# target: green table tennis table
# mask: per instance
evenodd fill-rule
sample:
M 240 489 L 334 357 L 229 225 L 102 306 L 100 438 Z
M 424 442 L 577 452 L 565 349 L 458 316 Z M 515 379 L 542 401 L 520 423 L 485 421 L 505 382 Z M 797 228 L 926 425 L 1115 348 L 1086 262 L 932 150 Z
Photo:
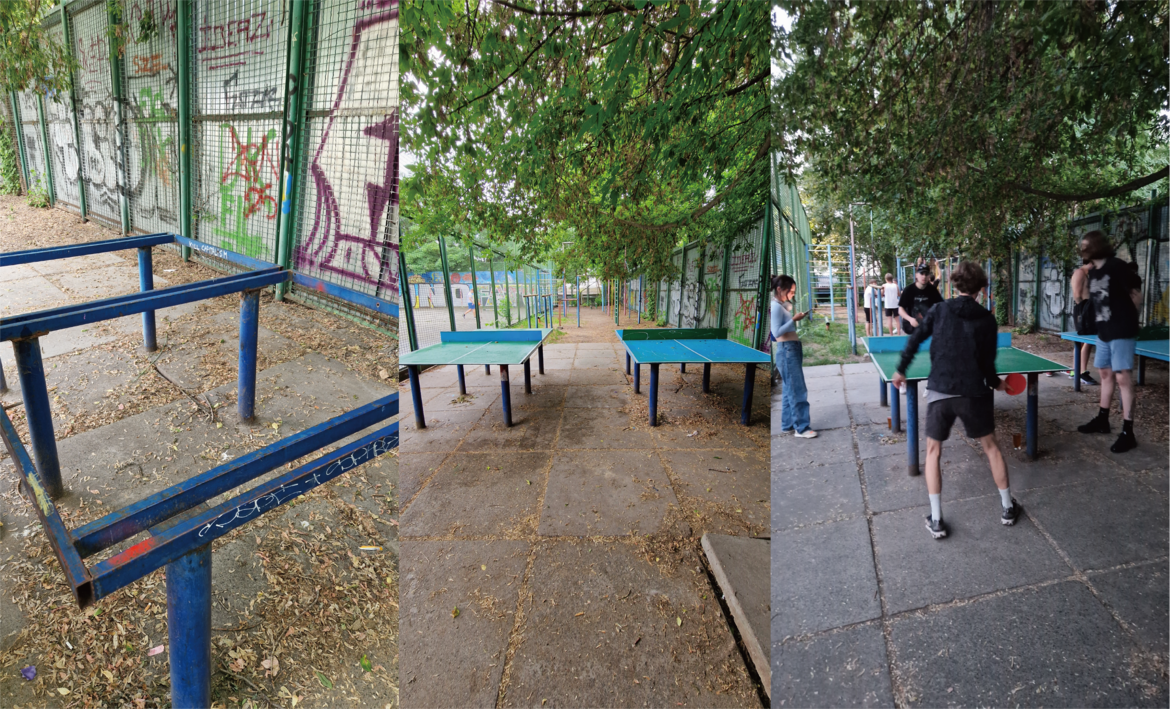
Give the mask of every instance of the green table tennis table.
M 712 364 L 745 364 L 745 374 L 741 424 L 750 426 L 750 415 L 754 390 L 755 370 L 757 365 L 771 363 L 769 355 L 744 345 L 728 340 L 726 328 L 709 329 L 639 329 L 615 331 L 626 350 L 626 373 L 630 375 L 632 366 L 635 393 L 640 393 L 640 364 L 647 363 L 650 367 L 649 418 L 651 426 L 657 426 L 658 378 L 660 364 L 679 364 L 683 373 L 687 363 L 703 364 L 702 392 L 710 392 L 710 373 Z
M 1040 373 L 1067 370 L 1067 366 L 1012 347 L 1010 333 L 999 333 L 997 341 L 996 370 L 999 375 L 1018 373 L 1027 375 L 1026 448 L 1029 458 L 1035 459 L 1037 455 L 1038 425 L 1038 377 Z M 892 380 L 909 335 L 862 338 L 871 359 L 880 376 L 880 404 L 886 406 L 888 386 L 892 428 L 896 432 L 901 430 L 898 391 L 893 387 Z M 920 346 L 906 373 L 906 388 L 908 467 L 910 475 L 919 475 L 918 434 L 918 382 L 928 379 L 931 365 L 929 347 L 931 338 L 927 338 Z
M 440 343 L 401 355 L 399 362 L 408 368 L 416 424 L 419 429 L 426 428 L 419 379 L 419 367 L 435 365 L 456 365 L 460 393 L 466 396 L 465 366 L 485 366 L 485 373 L 490 374 L 490 365 L 498 365 L 500 370 L 503 414 L 505 425 L 512 426 L 509 366 L 523 364 L 525 393 L 532 393 L 530 359 L 533 353 L 538 354 L 538 373 L 544 374 L 543 343 L 551 335 L 552 329 L 496 330 L 492 329 L 440 333 Z
M 1135 355 L 1138 359 L 1137 365 L 1136 384 L 1143 385 L 1145 380 L 1146 359 L 1154 359 L 1170 363 L 1170 341 L 1164 336 L 1144 340 L 1140 334 L 1135 349 Z M 1097 339 L 1096 335 L 1080 335 L 1074 331 L 1060 333 L 1060 338 L 1074 343 L 1074 372 L 1082 372 L 1081 353 L 1081 344 L 1097 345 Z M 1074 377 L 1074 390 L 1081 391 L 1081 381 L 1079 377 Z

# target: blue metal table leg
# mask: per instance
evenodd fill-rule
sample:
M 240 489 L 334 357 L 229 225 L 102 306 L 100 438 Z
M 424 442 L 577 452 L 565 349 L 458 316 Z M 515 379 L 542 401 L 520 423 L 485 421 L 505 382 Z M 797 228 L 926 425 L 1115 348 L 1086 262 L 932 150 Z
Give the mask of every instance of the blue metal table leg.
M 490 365 L 485 365 L 485 375 L 490 376 Z
M 501 364 L 499 367 L 501 378 L 502 404 L 505 424 L 508 428 L 513 425 L 510 392 L 509 369 L 508 365 Z
M 1148 358 L 1138 355 L 1136 357 L 1138 361 L 1138 369 L 1136 381 L 1136 385 L 1144 385 L 1145 383 L 1146 362 Z
M 742 425 L 746 426 L 750 425 L 750 419 L 754 387 L 756 364 L 750 363 L 746 365 L 746 370 L 744 386 L 743 405 L 741 417 L 741 421 Z M 704 366 L 709 368 L 709 365 Z
M 1029 458 L 1035 460 L 1037 456 L 1038 438 L 1038 373 L 1028 373 L 1027 378 L 1026 429 L 1026 451 Z
M 907 429 L 908 461 L 909 474 L 914 477 L 920 474 L 919 464 L 918 417 L 918 381 L 907 381 L 906 386 L 906 407 Z
M 538 346 L 538 373 L 542 375 L 545 373 L 544 367 L 544 363 L 543 344 Z
M 650 363 L 650 370 L 649 414 L 650 424 L 653 427 L 657 426 L 657 412 L 659 363 Z
M 421 387 L 419 377 L 419 373 L 417 365 L 408 365 L 408 373 L 410 384 L 414 414 L 417 429 L 426 429 L 422 398 L 421 400 Z
M 1073 356 L 1074 366 L 1074 391 L 1079 392 L 1081 391 L 1081 357 L 1082 343 L 1074 343 L 1074 352 Z
M 686 369 L 686 364 L 684 363 L 680 363 L 680 373 L 684 373 L 685 375 Z
M 628 351 L 625 356 L 626 374 L 629 375 L 631 374 L 631 356 Z
M 245 422 L 252 422 L 255 414 L 255 387 L 257 363 L 259 290 L 241 292 L 241 311 L 240 318 L 237 409 L 241 420 Z
M 0 362 L 0 393 L 7 392 L 8 388 L 3 368 L 2 362 Z
M 640 363 L 634 361 L 633 366 L 633 379 L 635 395 L 640 393 Z
M 38 337 L 13 341 L 22 396 L 29 428 L 29 433 L 33 456 L 41 481 L 51 498 L 59 498 L 64 492 L 57 449 L 53 428 L 50 404 Z
M 532 394 L 531 377 L 531 371 L 530 360 L 526 359 L 523 365 L 525 394 Z
M 457 372 L 458 386 L 460 395 L 467 396 L 466 387 L 464 365 L 456 365 Z
M 138 262 L 140 282 L 140 290 L 144 292 L 153 290 L 152 247 L 139 247 L 138 252 Z M 151 310 L 142 313 L 144 347 L 145 351 L 157 351 L 155 311 Z
M 703 363 L 702 388 L 702 392 L 706 393 L 710 393 L 710 385 L 711 363 Z
M 892 432 L 896 433 L 901 432 L 900 401 L 900 393 L 895 385 L 892 383 L 888 383 L 889 389 L 889 399 L 891 427 Z
M 887 394 L 888 391 L 886 382 L 879 377 L 879 389 L 880 387 L 879 402 L 880 406 L 885 407 L 889 406 Z
M 171 697 L 172 706 L 178 709 L 210 707 L 211 645 L 212 554 L 211 545 L 207 544 L 166 565 L 167 611 L 170 657 Z

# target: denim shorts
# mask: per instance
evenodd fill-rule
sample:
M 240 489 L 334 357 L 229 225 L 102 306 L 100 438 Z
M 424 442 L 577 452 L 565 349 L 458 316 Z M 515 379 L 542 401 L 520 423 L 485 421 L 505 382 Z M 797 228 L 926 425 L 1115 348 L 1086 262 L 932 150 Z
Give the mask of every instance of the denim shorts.
M 1098 368 L 1109 368 L 1115 371 L 1133 370 L 1135 356 L 1136 338 L 1128 338 L 1126 339 L 1117 339 L 1107 342 L 1098 339 L 1094 360 L 1094 366 Z

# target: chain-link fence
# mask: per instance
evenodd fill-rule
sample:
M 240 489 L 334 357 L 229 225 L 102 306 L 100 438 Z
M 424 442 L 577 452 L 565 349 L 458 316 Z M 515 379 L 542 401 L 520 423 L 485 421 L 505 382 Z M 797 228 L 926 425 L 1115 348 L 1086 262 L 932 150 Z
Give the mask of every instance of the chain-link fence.
M 39 99 L 35 92 L 28 90 L 16 93 L 16 99 L 19 127 L 19 136 L 21 143 L 21 152 L 25 161 L 25 171 L 29 191 L 33 193 L 42 192 L 48 193 L 49 188 L 44 146 L 40 125 L 39 108 Z

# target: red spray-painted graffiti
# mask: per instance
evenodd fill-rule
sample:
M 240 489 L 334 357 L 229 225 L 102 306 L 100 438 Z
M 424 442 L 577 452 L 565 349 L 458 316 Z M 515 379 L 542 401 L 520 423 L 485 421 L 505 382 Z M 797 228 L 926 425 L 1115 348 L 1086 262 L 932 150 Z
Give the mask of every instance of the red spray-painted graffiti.
M 263 214 L 267 219 L 275 219 L 277 211 L 276 198 L 269 193 L 278 175 L 278 171 L 272 157 L 268 154 L 269 140 L 273 136 L 273 132 L 268 133 L 257 143 L 241 141 L 234 127 L 229 125 L 231 148 L 234 154 L 231 162 L 221 176 L 220 185 L 228 185 L 238 179 L 243 182 L 244 219 L 250 218 L 256 211 L 264 209 Z M 262 171 L 271 173 L 271 180 L 262 175 Z

